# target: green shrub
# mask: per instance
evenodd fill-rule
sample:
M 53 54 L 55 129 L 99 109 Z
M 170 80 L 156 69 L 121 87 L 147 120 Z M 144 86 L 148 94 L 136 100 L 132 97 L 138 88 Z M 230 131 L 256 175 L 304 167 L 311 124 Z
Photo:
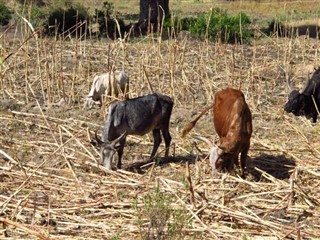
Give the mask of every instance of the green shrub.
M 197 20 L 197 18 L 193 17 L 187 17 L 183 18 L 179 21 L 177 21 L 178 30 L 180 28 L 182 30 L 188 30 L 192 27 L 191 26 L 195 24 Z
M 144 197 L 142 206 L 138 206 L 136 202 L 136 207 L 138 223 L 140 229 L 141 239 L 184 239 L 186 234 L 185 229 L 192 223 L 188 220 L 187 211 L 183 208 L 177 208 L 173 209 L 171 206 L 173 198 L 169 195 L 161 192 L 159 188 L 155 188 L 154 192 L 150 192 Z
M 125 25 L 123 20 L 119 19 L 115 19 L 113 16 L 113 4 L 108 2 L 109 1 L 105 1 L 101 10 L 96 10 L 96 15 L 95 17 L 97 20 L 99 27 L 100 36 L 104 35 L 105 34 L 110 38 L 114 39 L 118 37 L 121 34 L 123 36 Z M 120 30 L 119 28 L 118 30 L 117 21 L 119 25 Z M 119 34 L 119 29 L 120 31 L 120 33 Z
M 171 14 L 172 18 L 169 18 L 165 19 L 164 24 L 164 28 L 169 29 L 175 28 L 173 29 L 177 32 L 186 30 L 189 31 L 194 24 L 195 24 L 197 20 L 198 19 L 194 17 L 190 17 L 180 18 L 176 16 L 174 17 L 173 13 L 172 16 Z
M 244 13 L 240 12 L 240 13 L 234 16 L 230 17 L 230 19 L 229 23 L 226 27 L 226 31 L 227 37 L 226 41 L 230 42 L 234 42 L 239 41 L 241 40 L 245 42 L 249 42 L 251 39 L 253 35 L 253 30 L 251 26 L 251 21 L 249 17 Z
M 204 14 L 200 14 L 197 19 L 197 20 L 190 28 L 190 32 L 198 36 L 203 37 L 206 35 L 207 29 L 207 21 L 208 23 L 207 16 Z
M 6 25 L 10 22 L 11 18 L 12 10 L 5 5 L 4 3 L 0 2 L 0 25 Z
M 45 24 L 46 20 L 46 13 L 44 9 L 40 7 L 30 5 L 29 7 L 25 7 L 23 6 L 20 11 L 22 16 L 23 14 L 27 20 L 28 19 L 33 26 L 33 27 L 37 27 L 42 26 Z
M 274 19 L 269 22 L 268 28 L 266 32 L 267 34 L 271 35 L 275 33 L 276 33 L 280 36 L 284 36 L 288 35 L 288 31 L 284 24 L 278 19 Z
M 169 21 L 165 22 L 164 26 L 168 28 L 174 27 L 175 33 L 184 30 L 190 31 L 194 35 L 211 40 L 215 40 L 220 39 L 224 42 L 234 43 L 237 42 L 249 42 L 253 35 L 253 31 L 251 27 L 251 21 L 249 17 L 244 13 L 240 13 L 234 16 L 229 16 L 226 11 L 219 8 L 215 8 L 210 10 L 207 14 L 200 14 L 197 18 L 193 17 L 179 18 L 175 16 L 174 21 Z
M 66 31 L 75 33 L 75 30 L 79 32 L 85 32 L 85 28 L 86 28 L 85 24 L 82 25 L 80 24 L 88 20 L 88 11 L 82 5 L 76 4 L 78 5 L 73 5 L 65 9 L 61 7 L 56 8 L 52 10 L 51 11 L 49 15 L 48 21 L 48 25 L 46 27 L 47 33 L 55 33 L 53 32 L 61 33 Z
M 201 14 L 198 18 L 196 22 L 192 25 L 190 31 L 192 33 L 201 37 L 205 37 L 211 40 L 221 39 L 224 42 L 229 42 L 231 43 L 240 42 L 240 40 L 247 42 L 252 38 L 253 31 L 250 25 L 251 23 L 250 18 L 244 13 L 240 13 L 234 16 L 229 16 L 226 11 L 219 8 L 215 8 L 210 10 L 208 14 Z

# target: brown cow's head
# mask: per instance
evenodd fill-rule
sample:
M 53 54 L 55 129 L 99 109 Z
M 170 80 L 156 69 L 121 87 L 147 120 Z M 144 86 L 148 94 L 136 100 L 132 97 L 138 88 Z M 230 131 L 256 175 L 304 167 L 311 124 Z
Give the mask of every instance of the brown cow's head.
M 209 145 L 210 149 L 209 161 L 211 166 L 213 170 L 223 171 L 230 171 L 233 169 L 234 163 L 234 154 L 225 152 L 224 149 L 212 143 L 212 142 L 205 138 L 200 136 L 196 136 L 195 138 L 201 140 L 205 142 Z
M 226 153 L 223 148 L 222 148 L 219 146 L 213 146 L 210 150 L 210 157 L 209 157 L 211 165 L 213 169 L 217 169 L 219 171 L 225 172 L 229 172 L 233 170 L 234 166 L 234 157 L 235 157 L 233 153 Z

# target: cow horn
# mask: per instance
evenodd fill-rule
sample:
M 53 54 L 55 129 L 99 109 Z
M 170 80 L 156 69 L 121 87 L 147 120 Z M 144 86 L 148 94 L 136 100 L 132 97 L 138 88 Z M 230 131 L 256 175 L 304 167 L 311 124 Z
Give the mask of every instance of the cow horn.
M 206 142 L 209 146 L 210 148 L 214 147 L 214 145 L 211 141 L 204 137 L 200 136 L 196 136 L 193 138 L 195 138 L 202 141 Z
M 309 84 L 311 79 L 309 78 L 306 82 L 304 86 L 300 91 L 299 89 L 299 93 L 302 94 L 307 88 Z
M 96 130 L 95 133 L 95 138 L 98 144 L 98 145 L 102 145 L 104 142 L 100 139 L 99 138 L 97 135 L 97 131 L 99 130 Z
M 224 152 L 224 150 L 218 146 L 218 151 L 217 152 L 220 157 Z
M 291 72 L 287 78 L 286 76 L 287 80 L 286 80 L 289 91 L 291 92 L 295 89 L 293 89 L 291 81 L 292 77 L 293 74 Z
M 122 138 L 126 136 L 126 130 L 125 132 L 121 134 L 118 138 L 114 139 L 111 143 L 111 145 L 115 146 Z

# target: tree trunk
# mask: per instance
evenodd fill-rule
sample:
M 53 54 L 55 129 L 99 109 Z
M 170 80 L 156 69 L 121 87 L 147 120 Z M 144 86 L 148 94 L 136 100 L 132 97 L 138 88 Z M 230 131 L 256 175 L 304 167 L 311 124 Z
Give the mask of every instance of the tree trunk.
M 169 0 L 140 0 L 140 7 L 139 26 L 142 28 L 149 29 L 149 23 L 153 26 L 153 30 L 156 30 L 157 28 L 158 23 L 161 23 L 163 16 L 164 13 L 166 18 L 169 14 Z

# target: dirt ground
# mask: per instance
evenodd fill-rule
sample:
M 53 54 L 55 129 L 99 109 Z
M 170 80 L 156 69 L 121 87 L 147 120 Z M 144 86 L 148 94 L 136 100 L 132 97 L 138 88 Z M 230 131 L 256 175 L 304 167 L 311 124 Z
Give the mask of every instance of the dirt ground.
M 311 124 L 309 120 L 284 113 L 283 108 L 288 96 L 285 73 L 292 73 L 295 87 L 302 88 L 309 75 L 310 68 L 319 66 L 318 53 L 319 42 L 315 39 L 302 36 L 295 38 L 279 38 L 275 36 L 257 39 L 250 45 L 234 45 L 203 41 L 191 38 L 163 39 L 148 37 L 127 42 L 90 39 L 85 36 L 80 39 L 59 38 L 55 39 L 30 37 L 30 32 L 21 38 L 1 36 L 0 123 L 0 194 L 0 239 L 239 239 L 320 239 L 319 181 L 320 163 L 319 124 Z M 110 65 L 128 72 L 130 79 L 130 94 L 132 98 L 156 91 L 172 96 L 175 104 L 171 119 L 170 130 L 173 138 L 170 150 L 170 158 L 168 162 L 161 161 L 164 153 L 164 145 L 160 146 L 156 164 L 146 164 L 152 147 L 152 135 L 128 136 L 123 158 L 123 170 L 108 171 L 99 164 L 99 151 L 89 143 L 97 130 L 101 133 L 108 103 L 104 107 L 87 110 L 82 108 L 94 75 L 106 71 Z M 234 87 L 242 90 L 252 112 L 254 129 L 248 159 L 246 179 L 239 178 L 237 170 L 231 174 L 213 173 L 208 163 L 208 146 L 194 139 L 195 135 L 205 136 L 214 141 L 218 139 L 213 127 L 211 111 L 203 117 L 185 139 L 181 139 L 180 130 L 212 101 L 215 91 L 226 87 Z M 190 170 L 192 190 L 187 180 L 187 164 Z

